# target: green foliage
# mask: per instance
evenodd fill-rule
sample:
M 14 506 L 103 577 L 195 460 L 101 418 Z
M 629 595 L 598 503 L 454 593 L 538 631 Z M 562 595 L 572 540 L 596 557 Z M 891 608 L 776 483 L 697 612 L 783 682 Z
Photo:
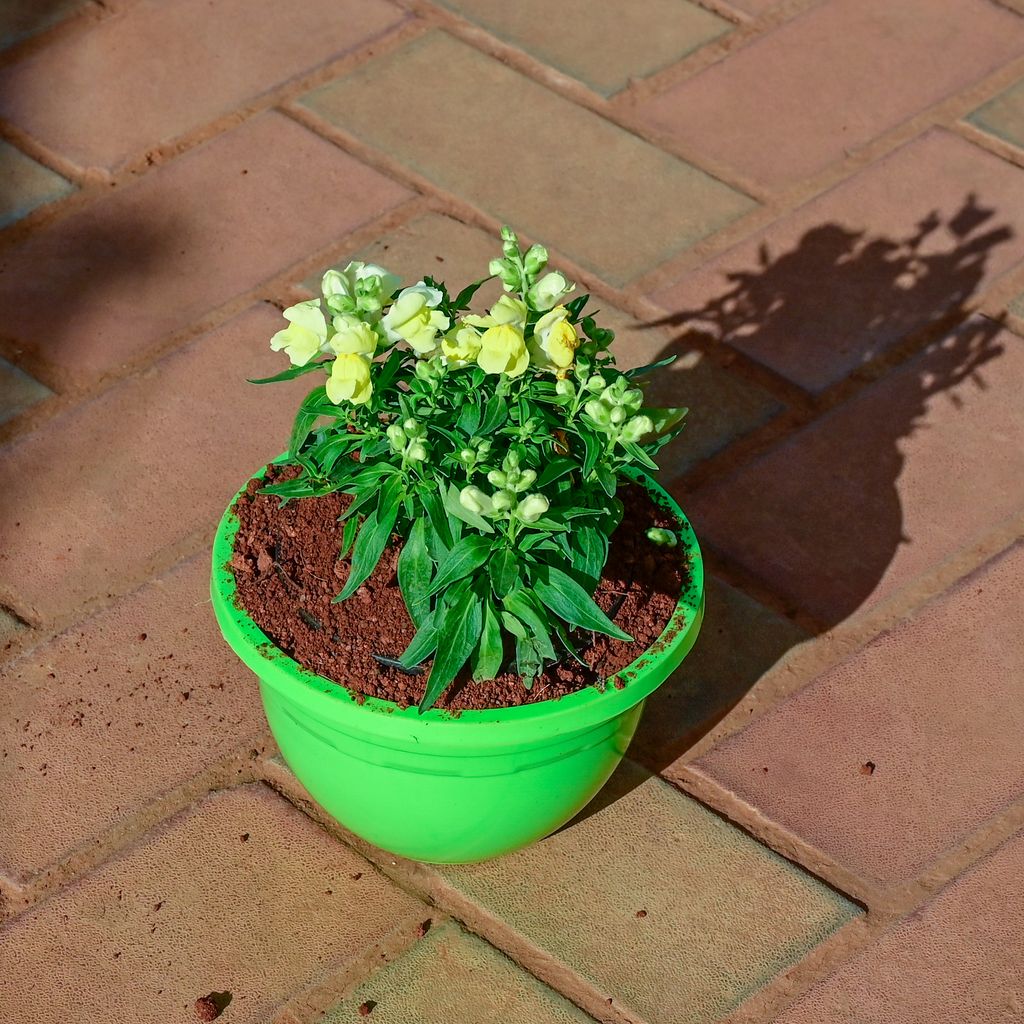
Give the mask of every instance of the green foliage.
M 297 478 L 265 487 L 284 501 L 339 491 L 349 495 L 340 556 L 352 551 L 348 580 L 335 600 L 345 601 L 367 580 L 396 532 L 404 543 L 398 561 L 398 583 L 417 633 L 398 663 L 408 669 L 434 658 L 420 710 L 427 710 L 465 669 L 479 682 L 515 670 L 529 688 L 546 665 L 565 657 L 580 658 L 581 630 L 631 640 L 592 600 L 623 507 L 616 495 L 620 480 L 634 466 L 655 471 L 654 455 L 681 430 L 685 410 L 645 408 L 641 379 L 672 359 L 622 373 L 607 350 L 615 335 L 585 312 L 590 296 L 568 297 L 575 287 L 557 272 L 545 271 L 548 253 L 539 245 L 524 252 L 508 228 L 502 231 L 502 255 L 489 265 L 507 291 L 485 317 L 464 313 L 485 277 L 451 296 L 445 284 L 428 278 L 399 292 L 397 279 L 378 266 L 354 263 L 324 276 L 323 297 L 286 310 L 289 325 L 271 341 L 296 364 L 259 385 L 315 373 L 327 377 L 301 402 L 288 443 L 289 460 L 301 469 Z

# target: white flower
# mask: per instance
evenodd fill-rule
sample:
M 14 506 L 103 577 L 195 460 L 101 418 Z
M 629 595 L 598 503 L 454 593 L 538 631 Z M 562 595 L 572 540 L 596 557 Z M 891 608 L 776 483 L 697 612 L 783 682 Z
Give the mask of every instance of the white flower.
M 404 339 L 419 355 L 430 355 L 436 350 L 438 343 L 437 336 L 439 332 L 447 329 L 450 324 L 449 318 L 434 308 L 442 301 L 442 294 L 438 289 L 428 286 L 422 282 L 402 290 L 381 322 L 389 341 L 394 342 Z
M 400 284 L 400 278 L 377 265 L 354 261 L 341 270 L 329 269 L 322 278 L 322 293 L 329 309 L 336 313 L 352 313 L 358 310 L 363 312 L 378 313 Z
M 527 298 L 531 307 L 538 311 L 547 311 L 564 300 L 574 290 L 575 285 L 570 282 L 560 273 L 556 271 L 551 271 L 533 285 L 529 290 Z
M 326 320 L 320 306 L 320 300 L 312 299 L 294 305 L 284 310 L 283 315 L 290 322 L 288 327 L 276 333 L 271 340 L 271 347 L 273 351 L 285 350 L 294 366 L 303 366 L 321 352 L 327 340 L 328 330 Z

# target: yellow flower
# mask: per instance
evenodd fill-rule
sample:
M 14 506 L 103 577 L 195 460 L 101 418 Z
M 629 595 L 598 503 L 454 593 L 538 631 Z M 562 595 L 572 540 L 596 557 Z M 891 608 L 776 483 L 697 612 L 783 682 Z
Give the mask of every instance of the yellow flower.
M 529 347 L 532 363 L 541 368 L 556 371 L 565 370 L 573 364 L 580 341 L 573 326 L 567 320 L 567 309 L 563 306 L 557 306 L 540 318 L 534 328 L 534 333 L 529 343 Z
M 366 356 L 352 353 L 343 353 L 338 355 L 333 364 L 330 377 L 326 385 L 326 392 L 331 401 L 338 404 L 346 400 L 356 405 L 368 403 L 373 391 L 370 377 L 371 361 Z
M 437 349 L 437 333 L 447 329 L 450 324 L 449 318 L 434 308 L 442 300 L 440 291 L 421 283 L 402 291 L 382 320 L 382 324 L 390 341 L 404 340 L 420 355 L 430 355 Z
M 339 314 L 333 318 L 334 333 L 329 342 L 331 349 L 338 354 L 354 354 L 372 356 L 376 351 L 378 336 L 371 325 L 350 314 Z
M 450 365 L 461 366 L 476 359 L 481 347 L 480 333 L 473 327 L 462 322 L 447 333 L 441 343 L 442 352 L 445 359 Z
M 508 324 L 502 324 L 487 328 L 481 338 L 481 345 L 476 362 L 487 373 L 496 374 L 505 373 L 513 377 L 521 375 L 527 368 L 529 360 L 522 329 Z
M 288 327 L 276 333 L 271 340 L 271 347 L 273 351 L 285 350 L 294 366 L 303 366 L 320 353 L 327 338 L 327 324 L 318 299 L 312 299 L 292 306 L 284 310 L 283 316 L 290 322 Z
M 492 307 L 488 315 L 482 317 L 471 314 L 464 317 L 465 322 L 477 327 L 484 328 L 507 324 L 525 327 L 527 316 L 527 307 L 525 302 L 510 295 L 502 295 Z

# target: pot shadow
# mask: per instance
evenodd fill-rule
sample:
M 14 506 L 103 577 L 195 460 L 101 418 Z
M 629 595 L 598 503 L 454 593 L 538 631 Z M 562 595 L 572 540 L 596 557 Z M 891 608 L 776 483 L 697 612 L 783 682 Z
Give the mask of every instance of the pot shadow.
M 773 688 L 772 671 L 797 646 L 850 618 L 876 590 L 900 545 L 907 542 L 897 482 L 906 465 L 900 441 L 927 428 L 928 400 L 970 378 L 981 389 L 986 385 L 979 370 L 1003 350 L 996 339 L 1002 324 L 980 316 L 963 317 L 964 322 L 908 360 L 914 370 L 894 376 L 884 422 L 835 442 L 820 464 L 838 466 L 854 478 L 849 492 L 862 497 L 857 511 L 857 559 L 850 561 L 850 540 L 824 524 L 813 536 L 799 535 L 823 595 L 813 622 L 801 616 L 801 626 L 711 576 L 708 582 L 705 621 L 694 649 L 678 671 L 649 698 L 628 757 L 656 774 L 669 767 L 728 715 L 763 679 L 766 693 Z M 762 248 L 758 269 L 726 275 L 722 289 L 698 308 L 683 310 L 646 326 L 679 329 L 655 357 L 682 356 L 707 345 L 737 342 L 755 361 L 762 352 L 766 362 L 808 333 L 807 318 L 827 345 L 831 323 L 844 339 L 853 339 L 866 364 L 891 345 L 939 321 L 954 323 L 963 304 L 979 289 L 992 251 L 1014 236 L 1009 226 L 992 224 L 995 214 L 969 195 L 947 221 L 933 212 L 906 237 L 883 237 L 827 223 L 808 230 L 793 249 L 771 258 Z M 688 405 L 688 372 L 684 369 L 657 374 L 647 394 L 652 405 Z M 628 764 L 574 821 L 579 821 L 615 802 L 643 780 Z M 957 408 L 961 405 L 959 395 L 947 395 Z M 674 444 L 686 445 L 686 431 Z

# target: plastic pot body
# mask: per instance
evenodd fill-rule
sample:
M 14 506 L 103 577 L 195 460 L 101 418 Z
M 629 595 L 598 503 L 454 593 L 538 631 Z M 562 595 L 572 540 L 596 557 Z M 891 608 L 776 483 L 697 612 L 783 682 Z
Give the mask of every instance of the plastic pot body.
M 375 698 L 355 699 L 349 690 L 304 669 L 272 644 L 234 600 L 234 579 L 229 566 L 238 521 L 229 507 L 221 521 L 214 544 L 211 594 L 215 613 L 226 641 L 257 676 L 268 721 L 283 758 L 316 802 L 346 828 L 377 846 L 407 858 L 438 863 L 481 861 L 531 844 L 567 823 L 596 795 L 620 762 L 636 730 L 646 697 L 677 668 L 694 643 L 703 617 L 703 572 L 699 549 L 686 518 L 668 495 L 648 478 L 640 478 L 655 499 L 676 514 L 682 544 L 665 554 L 687 559 L 690 581 L 661 637 L 634 662 L 600 688 L 591 687 L 565 697 L 514 708 L 449 713 L 434 708 L 424 714 Z

